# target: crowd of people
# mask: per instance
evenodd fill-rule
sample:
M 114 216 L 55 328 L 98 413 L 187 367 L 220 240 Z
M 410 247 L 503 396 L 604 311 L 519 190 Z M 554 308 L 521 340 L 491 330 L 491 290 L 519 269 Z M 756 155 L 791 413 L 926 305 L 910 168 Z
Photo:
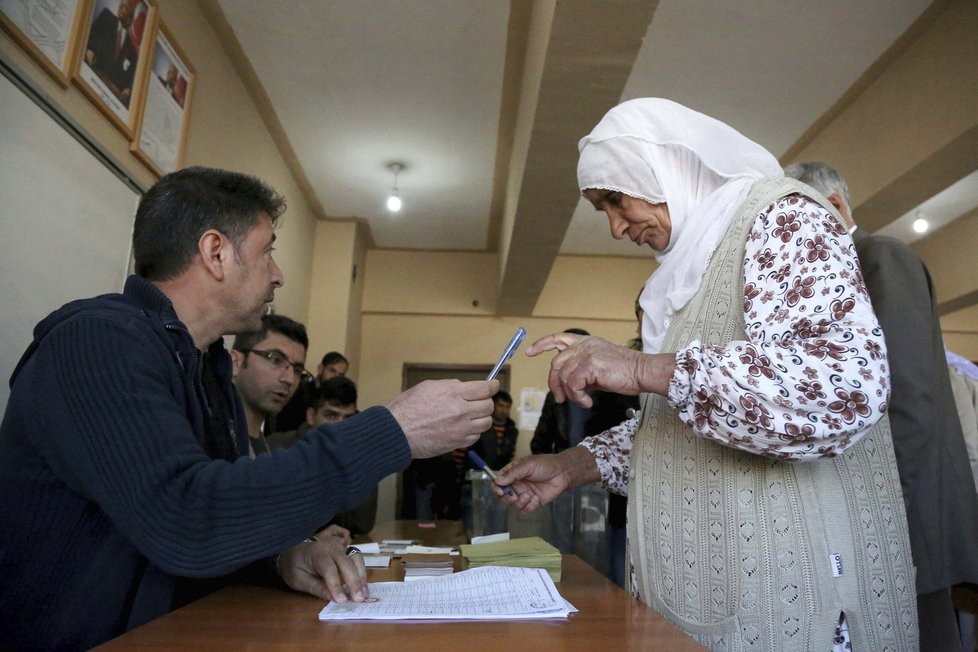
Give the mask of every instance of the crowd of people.
M 309 340 L 305 325 L 268 310 L 283 276 L 271 253 L 284 200 L 263 182 L 239 173 L 194 167 L 166 175 L 142 197 L 133 232 L 134 271 L 122 293 L 71 302 L 42 320 L 14 373 L 0 437 L 0 578 L 0 648 L 74 649 L 94 646 L 232 581 L 271 583 L 341 602 L 369 598 L 363 560 L 344 553 L 352 536 L 367 534 L 376 520 L 379 481 L 396 472 L 409 479 L 415 517 L 461 519 L 472 527 L 471 450 L 497 470 L 500 502 L 520 511 L 550 510 L 560 548 L 576 515 L 575 488 L 595 483 L 615 495 L 609 514 L 614 574 L 637 598 L 712 649 L 959 650 L 962 644 L 949 590 L 961 582 L 978 583 L 978 484 L 967 461 L 978 459 L 978 424 L 973 422 L 978 368 L 960 361 L 950 375 L 927 268 L 907 245 L 857 229 L 845 181 L 836 170 L 814 162 L 783 169 L 773 155 L 726 124 L 666 99 L 637 99 L 612 108 L 579 144 L 578 182 L 582 195 L 608 219 L 612 236 L 652 248 L 659 263 L 636 303 L 641 340 L 629 347 L 574 329 L 537 338 L 525 352 L 532 357 L 553 351 L 543 412 L 525 457 L 515 459 L 519 431 L 511 415 L 514 399 L 494 381 L 427 380 L 381 405 L 360 411 L 347 357 L 330 351 L 312 375 L 305 369 Z M 236 336 L 228 353 L 223 335 Z

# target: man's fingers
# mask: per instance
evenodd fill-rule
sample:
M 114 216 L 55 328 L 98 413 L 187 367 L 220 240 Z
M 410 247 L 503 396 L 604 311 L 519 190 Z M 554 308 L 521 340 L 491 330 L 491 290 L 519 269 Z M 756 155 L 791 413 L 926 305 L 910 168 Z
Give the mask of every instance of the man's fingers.
M 459 396 L 464 399 L 470 401 L 478 401 L 489 400 L 491 403 L 491 398 L 499 389 L 499 381 L 495 379 L 491 381 L 478 380 L 472 381 L 460 382 L 459 392 Z
M 473 445 L 481 433 L 485 432 L 492 427 L 492 420 L 491 416 L 486 416 L 484 417 L 480 417 L 471 421 L 471 427 L 470 431 L 467 435 L 468 440 L 466 445 Z
M 367 572 L 365 562 L 362 554 L 354 555 L 354 560 L 358 575 L 360 580 L 362 596 L 363 599 L 369 598 L 369 586 L 367 578 Z
M 343 583 L 340 571 L 337 565 L 341 560 L 335 559 L 328 554 L 321 554 L 316 556 L 314 568 L 333 600 L 340 603 L 346 602 L 348 599 L 343 587 Z

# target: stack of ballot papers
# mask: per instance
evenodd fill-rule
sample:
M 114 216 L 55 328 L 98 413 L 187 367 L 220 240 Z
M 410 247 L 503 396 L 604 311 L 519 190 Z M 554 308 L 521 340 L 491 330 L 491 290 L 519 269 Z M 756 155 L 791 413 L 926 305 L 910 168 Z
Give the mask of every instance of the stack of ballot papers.
M 470 620 L 474 619 L 509 620 L 564 618 L 577 610 L 561 597 L 549 575 L 541 569 L 532 568 L 481 567 L 419 582 L 393 582 L 373 583 L 369 585 L 370 601 L 361 603 L 348 602 L 342 603 L 330 602 L 319 614 L 319 620 Z
M 402 557 L 402 562 L 404 569 L 404 581 L 413 581 L 451 574 L 455 570 L 450 554 L 426 554 L 407 554 Z
M 539 537 L 527 537 L 489 543 L 461 545 L 461 553 L 468 561 L 470 569 L 485 566 L 501 566 L 545 569 L 554 582 L 560 581 L 562 556 L 559 550 Z
M 407 552 L 407 548 L 420 543 L 420 541 L 411 539 L 392 539 L 388 540 L 384 540 L 379 543 L 379 552 L 382 554 L 387 554 L 395 556 L 399 556 L 404 554 Z

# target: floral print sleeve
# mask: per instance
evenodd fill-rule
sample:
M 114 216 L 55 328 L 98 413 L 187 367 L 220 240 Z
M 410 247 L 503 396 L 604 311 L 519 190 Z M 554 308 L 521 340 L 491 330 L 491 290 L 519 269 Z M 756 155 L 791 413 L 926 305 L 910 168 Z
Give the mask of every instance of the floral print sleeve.
M 748 237 L 744 265 L 744 313 L 746 340 L 716 346 L 694 341 L 676 354 L 677 367 L 669 386 L 668 401 L 698 435 L 735 448 L 788 461 L 806 461 L 837 454 L 854 443 L 885 414 L 889 397 L 888 374 L 883 337 L 864 285 L 851 239 L 839 222 L 824 209 L 804 196 L 792 195 L 778 200 L 757 216 Z
M 639 418 L 634 417 L 599 434 L 586 438 L 579 444 L 590 452 L 596 461 L 601 477 L 601 486 L 607 490 L 620 495 L 627 495 L 629 468 L 629 458 L 635 434 L 638 428 Z

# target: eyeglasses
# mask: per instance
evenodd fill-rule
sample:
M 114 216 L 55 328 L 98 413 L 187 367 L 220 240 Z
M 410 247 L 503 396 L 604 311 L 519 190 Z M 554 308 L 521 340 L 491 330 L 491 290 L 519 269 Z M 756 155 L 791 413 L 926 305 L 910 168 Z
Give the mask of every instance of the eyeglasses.
M 284 355 L 277 351 L 258 350 L 254 349 L 240 350 L 244 354 L 253 353 L 265 359 L 272 364 L 274 368 L 280 371 L 290 367 L 294 373 L 301 381 L 306 382 L 313 380 L 312 374 L 307 371 L 302 363 L 292 362 Z

